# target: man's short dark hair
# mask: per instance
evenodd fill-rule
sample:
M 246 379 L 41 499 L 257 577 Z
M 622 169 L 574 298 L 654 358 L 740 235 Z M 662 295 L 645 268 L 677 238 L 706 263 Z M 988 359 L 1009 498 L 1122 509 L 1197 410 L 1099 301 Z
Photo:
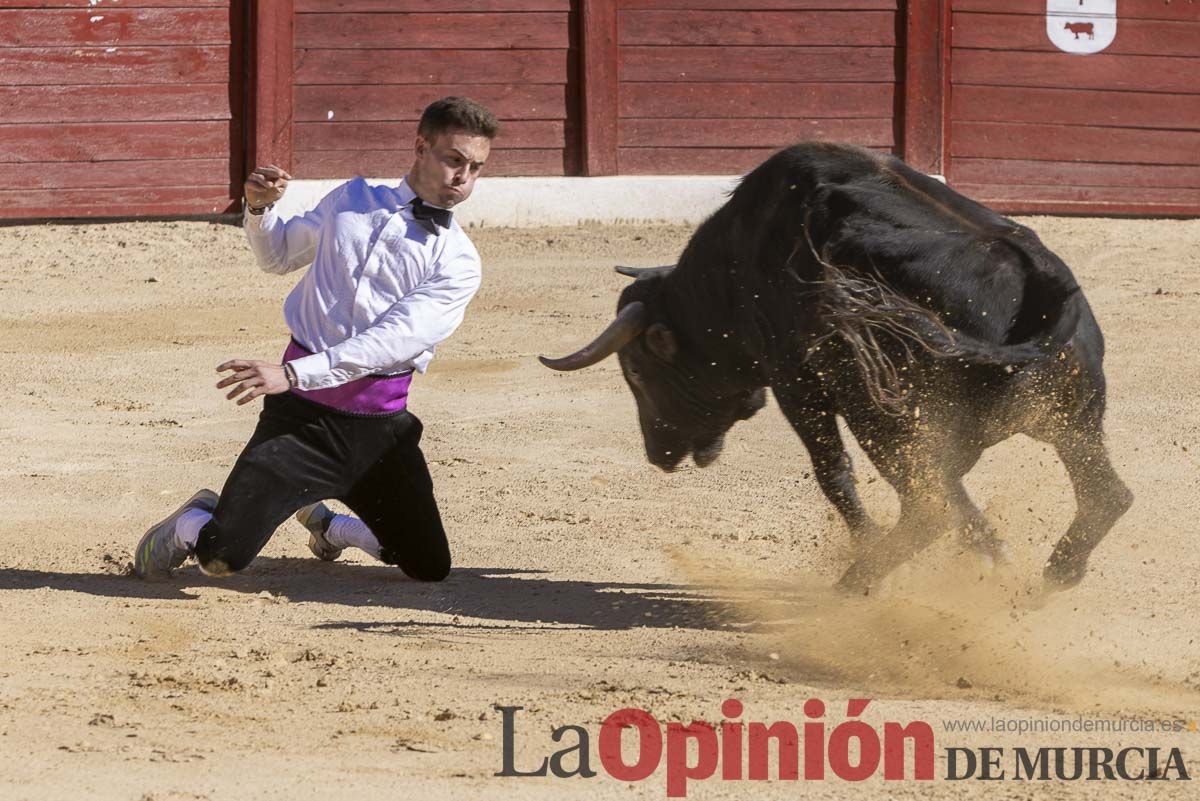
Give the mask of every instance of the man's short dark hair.
M 435 101 L 426 107 L 421 117 L 418 128 L 418 134 L 428 141 L 432 141 L 439 135 L 448 131 L 462 131 L 472 135 L 483 136 L 490 140 L 496 137 L 499 127 L 496 116 L 484 106 L 466 97 L 450 96 Z

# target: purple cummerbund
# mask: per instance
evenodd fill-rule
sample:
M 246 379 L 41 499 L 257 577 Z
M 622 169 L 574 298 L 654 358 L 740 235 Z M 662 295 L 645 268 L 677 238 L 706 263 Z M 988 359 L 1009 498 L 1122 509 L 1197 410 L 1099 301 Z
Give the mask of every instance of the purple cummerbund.
M 291 393 L 306 400 L 350 414 L 365 415 L 391 415 L 405 410 L 412 377 L 410 373 L 391 376 L 369 375 L 335 387 L 311 390 L 291 389 Z M 284 363 L 313 354 L 292 339 L 283 356 Z

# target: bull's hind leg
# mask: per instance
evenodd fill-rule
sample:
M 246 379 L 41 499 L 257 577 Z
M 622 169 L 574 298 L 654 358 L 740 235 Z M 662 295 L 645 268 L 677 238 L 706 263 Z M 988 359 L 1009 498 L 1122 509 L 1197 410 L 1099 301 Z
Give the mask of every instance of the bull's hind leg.
M 1044 578 L 1050 589 L 1065 589 L 1078 584 L 1086 574 L 1087 560 L 1094 549 L 1133 502 L 1133 494 L 1116 474 L 1105 447 L 1100 423 L 1097 421 L 1082 432 L 1066 432 L 1051 440 L 1067 470 L 1073 485 L 1077 506 L 1076 514 L 1067 532 L 1058 542 L 1044 569 Z

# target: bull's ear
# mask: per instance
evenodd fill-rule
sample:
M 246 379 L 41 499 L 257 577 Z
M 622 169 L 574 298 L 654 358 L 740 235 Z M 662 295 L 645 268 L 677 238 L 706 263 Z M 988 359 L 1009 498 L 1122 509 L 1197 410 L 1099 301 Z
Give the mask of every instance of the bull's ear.
M 646 330 L 645 334 L 648 347 L 658 357 L 669 362 L 673 360 L 678 351 L 678 344 L 676 336 L 667 326 L 661 323 L 654 323 Z

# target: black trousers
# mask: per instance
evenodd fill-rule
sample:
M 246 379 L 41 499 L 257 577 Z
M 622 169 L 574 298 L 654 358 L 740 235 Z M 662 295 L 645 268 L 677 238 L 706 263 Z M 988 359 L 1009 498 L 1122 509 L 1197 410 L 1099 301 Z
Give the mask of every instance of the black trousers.
M 382 561 L 398 566 L 411 578 L 438 582 L 449 574 L 451 559 L 428 468 L 419 444 L 423 428 L 418 418 L 406 411 L 385 418 L 345 415 L 290 394 L 266 395 L 257 428 L 235 464 L 223 488 L 212 520 L 201 530 L 194 555 L 207 573 L 219 575 L 244 569 L 263 548 L 278 526 L 302 506 L 330 498 L 341 500 L 370 528 L 380 542 Z

